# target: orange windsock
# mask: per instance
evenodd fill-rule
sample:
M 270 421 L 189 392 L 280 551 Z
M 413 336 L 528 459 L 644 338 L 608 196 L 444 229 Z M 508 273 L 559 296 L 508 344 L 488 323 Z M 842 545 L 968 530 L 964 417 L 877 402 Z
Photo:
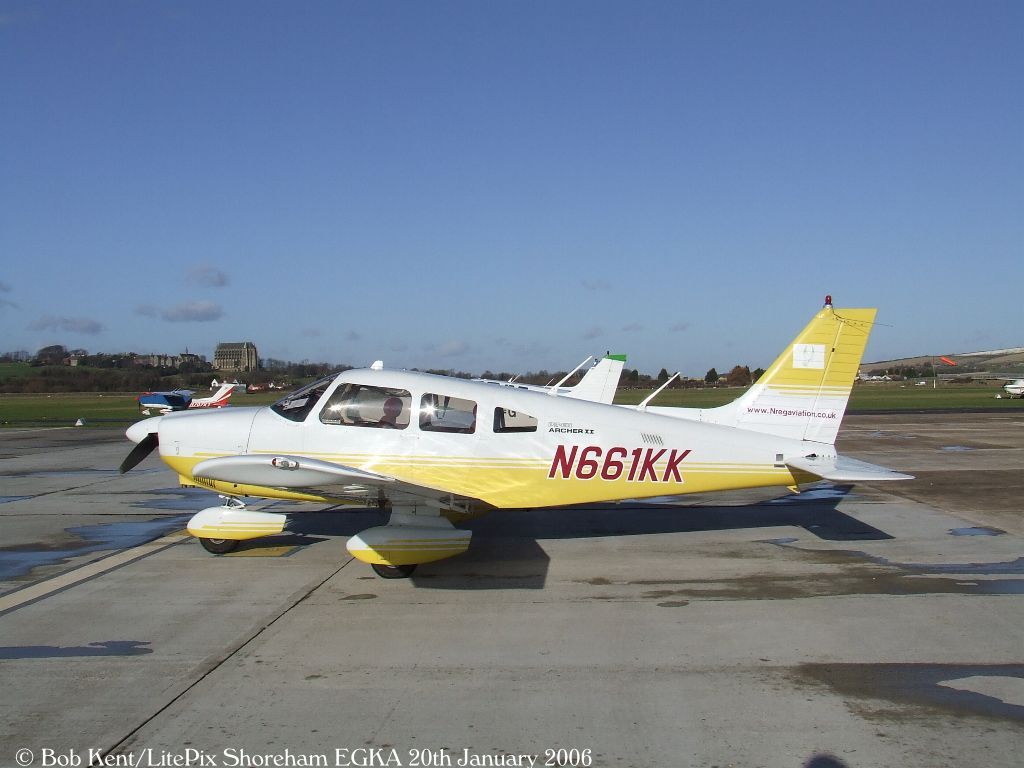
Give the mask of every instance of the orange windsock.
M 941 355 L 940 360 L 943 362 L 951 366 L 957 366 L 957 363 L 951 359 L 947 357 Z

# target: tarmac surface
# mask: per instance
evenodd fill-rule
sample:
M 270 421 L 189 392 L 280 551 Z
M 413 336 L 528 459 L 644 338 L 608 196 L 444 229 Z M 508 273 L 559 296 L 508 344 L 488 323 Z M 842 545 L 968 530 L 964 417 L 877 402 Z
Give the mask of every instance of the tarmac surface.
M 411 580 L 381 580 L 344 550 L 346 537 L 381 520 L 379 513 L 257 502 L 251 508 L 293 512 L 290 534 L 250 543 L 230 556 L 212 557 L 181 530 L 191 514 L 218 501 L 212 492 L 177 488 L 173 474 L 153 456 L 123 477 L 115 469 L 131 447 L 120 431 L 86 429 L 0 430 L 0 765 L 152 765 L 376 765 L 813 766 L 1017 766 L 1024 743 L 1024 419 L 1010 414 L 847 416 L 838 446 L 845 454 L 917 475 L 916 481 L 848 487 L 822 483 L 796 496 L 777 490 L 704 496 L 679 507 L 625 505 L 494 514 L 472 521 L 473 545 L 464 556 L 421 567 Z

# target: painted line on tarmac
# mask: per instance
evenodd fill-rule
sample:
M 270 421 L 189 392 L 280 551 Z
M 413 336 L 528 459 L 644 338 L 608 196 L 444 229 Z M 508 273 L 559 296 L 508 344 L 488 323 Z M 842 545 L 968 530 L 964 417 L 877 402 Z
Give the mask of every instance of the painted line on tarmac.
M 133 746 L 140 732 L 177 703 L 241 651 L 259 638 L 293 609 L 304 602 L 313 594 L 341 572 L 346 566 L 356 560 L 350 556 L 324 578 L 315 580 L 312 586 L 307 585 L 291 595 L 285 602 L 283 607 L 279 607 L 269 619 L 260 621 L 225 651 L 208 658 L 201 664 L 197 674 L 193 680 L 184 683 L 173 696 L 149 715 L 145 715 L 143 720 L 113 745 L 102 749 L 94 765 L 106 764 L 110 756 L 116 756 L 110 764 L 124 764 L 119 758 L 128 749 Z
M 157 553 L 193 537 L 182 530 L 126 550 L 121 550 L 44 581 L 35 583 L 0 596 L 0 616 L 55 595 L 143 558 Z
M 71 424 L 71 426 L 51 427 L 45 427 L 25 429 L 21 429 L 7 428 L 0 432 L 0 435 L 4 435 L 24 433 L 28 433 L 46 431 L 51 431 L 69 429 L 82 429 Z

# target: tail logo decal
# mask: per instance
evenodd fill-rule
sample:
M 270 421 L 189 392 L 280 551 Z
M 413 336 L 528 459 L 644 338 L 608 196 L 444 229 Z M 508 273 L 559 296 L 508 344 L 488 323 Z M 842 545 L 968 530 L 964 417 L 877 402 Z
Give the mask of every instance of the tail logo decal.
M 823 370 L 825 367 L 825 345 L 821 344 L 794 344 L 792 364 L 793 368 L 802 369 L 814 369 Z

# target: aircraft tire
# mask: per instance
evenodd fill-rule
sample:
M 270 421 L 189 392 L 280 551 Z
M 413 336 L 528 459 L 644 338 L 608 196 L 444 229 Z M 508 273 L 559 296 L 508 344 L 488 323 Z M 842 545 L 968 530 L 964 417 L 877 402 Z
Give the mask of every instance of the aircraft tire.
M 204 549 L 213 554 L 225 554 L 234 551 L 238 546 L 240 542 L 236 540 L 205 538 L 200 537 L 199 540 Z
M 385 579 L 398 579 L 410 577 L 416 568 L 416 564 L 410 565 L 393 565 L 371 564 L 371 567 L 378 576 Z

